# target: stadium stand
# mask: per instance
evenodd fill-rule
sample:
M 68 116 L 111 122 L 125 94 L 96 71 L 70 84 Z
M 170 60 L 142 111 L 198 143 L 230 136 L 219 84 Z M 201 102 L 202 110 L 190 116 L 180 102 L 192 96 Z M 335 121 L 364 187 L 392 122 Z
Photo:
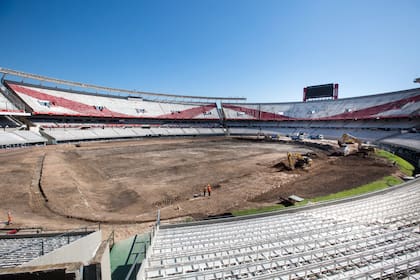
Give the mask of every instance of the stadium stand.
M 153 239 L 150 252 L 136 279 L 316 279 L 320 278 L 327 279 L 369 279 L 406 277 L 412 275 L 419 276 L 420 258 L 420 242 L 418 225 L 420 221 L 420 181 L 416 180 L 401 186 L 392 188 L 372 194 L 330 203 L 320 206 L 309 206 L 304 208 L 256 216 L 213 221 L 202 221 L 195 224 L 162 225 Z M 404 201 L 404 207 L 399 206 L 399 201 Z
M 45 128 L 42 133 L 54 139 L 56 143 L 72 141 L 95 140 L 120 139 L 147 137 L 172 136 L 191 136 L 200 135 L 204 136 L 215 135 L 224 135 L 222 128 L 172 128 L 156 127 L 152 128 L 132 127 L 104 127 L 100 128 L 96 127 L 83 127 L 79 128 Z
M 227 120 L 252 120 L 271 121 L 294 120 L 335 120 L 380 119 L 408 117 L 418 117 L 420 106 L 420 89 L 414 89 L 381 94 L 334 100 L 325 100 L 306 102 L 280 103 L 264 104 L 266 103 L 238 103 L 232 104 L 224 103 L 222 104 L 224 115 Z
M 419 126 L 420 110 L 420 88 L 395 92 L 335 100 L 319 100 L 308 102 L 276 103 L 222 103 L 220 111 L 215 103 L 147 100 L 139 96 L 127 94 L 121 96 L 75 91 L 12 81 L 4 81 L 6 89 L 26 104 L 26 109 L 33 115 L 28 118 L 32 123 L 45 129 L 40 133 L 52 143 L 71 141 L 121 139 L 154 136 L 224 135 L 225 130 L 214 125 L 222 124 L 231 135 L 279 134 L 288 135 L 299 133 L 312 134 L 321 134 L 326 138 L 336 139 L 344 133 L 350 133 L 363 140 L 372 142 L 399 135 L 400 129 L 409 129 Z M 22 141 L 14 136 L 4 135 L 4 142 L 10 145 L 21 145 Z M 177 122 L 178 126 L 165 126 L 168 121 Z M 145 129 L 141 127 L 144 123 L 153 125 Z M 198 125 L 191 121 L 201 121 Z M 24 140 L 24 144 L 32 143 Z
M 116 96 L 93 94 L 89 94 L 85 92 L 74 92 L 60 89 L 41 87 L 25 84 L 18 84 L 10 81 L 4 83 L 25 102 L 31 110 L 33 115 L 67 116 L 111 118 L 139 118 L 168 119 L 179 119 L 183 120 L 194 119 L 215 120 L 219 119 L 216 103 L 207 104 L 203 103 L 177 103 L 173 102 L 169 103 L 152 101 L 128 96 Z
M 2 131 L 0 129 L 0 147 L 3 148 L 17 147 L 31 145 L 45 145 L 48 141 L 42 135 L 36 132 L 32 131 L 24 130 Z
M 4 148 L 15 146 L 20 146 L 25 144 L 25 140 L 21 137 L 13 133 L 2 131 L 0 131 L 0 145 L 3 149 Z
M 16 130 L 12 133 L 24 139 L 26 144 L 45 144 L 47 140 L 44 138 L 38 133 L 34 131 L 22 130 Z

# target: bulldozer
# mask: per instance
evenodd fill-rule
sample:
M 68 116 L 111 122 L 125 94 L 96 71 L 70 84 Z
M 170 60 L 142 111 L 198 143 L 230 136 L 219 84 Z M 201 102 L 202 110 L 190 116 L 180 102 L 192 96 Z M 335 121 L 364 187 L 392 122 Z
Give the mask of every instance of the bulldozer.
M 354 154 L 359 153 L 365 155 L 363 156 L 367 156 L 375 152 L 375 147 L 369 144 L 364 144 L 361 140 L 356 137 L 346 133 L 345 133 L 337 140 L 339 147 L 340 145 L 340 152 L 343 156 L 347 156 L 351 154 Z
M 286 169 L 291 170 L 293 170 L 297 168 L 301 168 L 305 170 L 306 170 L 310 167 L 312 163 L 312 159 L 309 156 L 300 154 L 301 153 L 294 153 L 288 152 L 287 155 L 287 164 L 285 164 Z

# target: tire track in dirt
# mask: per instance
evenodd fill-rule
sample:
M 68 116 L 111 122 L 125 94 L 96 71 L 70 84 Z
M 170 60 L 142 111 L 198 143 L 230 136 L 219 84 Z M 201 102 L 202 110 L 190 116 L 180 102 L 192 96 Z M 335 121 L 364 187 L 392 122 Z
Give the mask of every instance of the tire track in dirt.
M 43 155 L 39 156 L 33 174 L 33 176 L 31 184 L 29 188 L 29 204 L 32 210 L 37 213 L 45 213 L 46 208 L 45 204 L 48 200 L 45 195 L 42 188 L 41 183 L 42 174 L 43 166 L 46 154 L 45 152 Z

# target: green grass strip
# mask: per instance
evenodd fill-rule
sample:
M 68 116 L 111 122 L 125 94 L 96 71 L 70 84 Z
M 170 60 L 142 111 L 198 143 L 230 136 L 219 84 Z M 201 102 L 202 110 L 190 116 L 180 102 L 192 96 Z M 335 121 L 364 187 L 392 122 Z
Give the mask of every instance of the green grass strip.
M 412 176 L 414 171 L 414 166 L 405 160 L 398 156 L 392 153 L 383 150 L 379 150 L 379 148 L 376 152 L 377 155 L 384 158 L 388 159 L 391 162 L 396 162 L 397 167 L 399 168 L 401 172 L 402 172 L 408 176 Z

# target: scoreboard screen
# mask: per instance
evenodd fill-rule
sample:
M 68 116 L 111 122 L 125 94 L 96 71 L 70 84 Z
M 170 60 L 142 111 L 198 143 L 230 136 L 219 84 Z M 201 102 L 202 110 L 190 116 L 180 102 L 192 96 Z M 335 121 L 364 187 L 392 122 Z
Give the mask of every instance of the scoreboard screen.
M 334 95 L 334 84 L 330 83 L 332 84 L 327 84 L 314 86 L 310 86 L 306 88 L 306 99 L 317 98 L 329 97 L 333 97 Z
M 305 102 L 310 99 L 326 98 L 328 99 L 330 98 L 334 100 L 338 99 L 338 84 L 334 84 L 332 83 L 330 84 L 326 84 L 313 86 L 305 87 L 303 91 L 303 101 Z

